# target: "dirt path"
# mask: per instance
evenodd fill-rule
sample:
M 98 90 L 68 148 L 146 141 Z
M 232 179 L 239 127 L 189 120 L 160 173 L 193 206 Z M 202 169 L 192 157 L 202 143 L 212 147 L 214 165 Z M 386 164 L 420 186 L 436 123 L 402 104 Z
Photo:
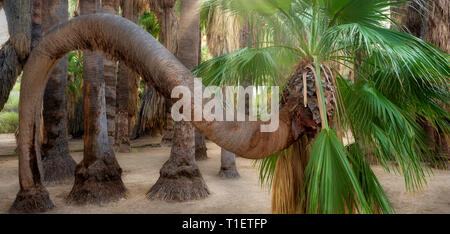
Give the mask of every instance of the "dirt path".
M 144 138 L 133 142 L 134 147 L 132 153 L 122 154 L 117 155 L 118 160 L 124 171 L 123 180 L 129 191 L 129 198 L 103 206 L 69 206 L 64 203 L 64 198 L 70 191 L 72 185 L 63 185 L 47 187 L 56 206 L 50 213 L 270 213 L 270 195 L 268 191 L 260 187 L 257 180 L 257 170 L 251 166 L 253 161 L 241 158 L 236 159 L 241 178 L 234 180 L 222 180 L 217 175 L 220 165 L 220 148 L 212 142 L 207 143 L 209 160 L 197 162 L 211 193 L 207 199 L 180 203 L 174 202 L 150 201 L 145 198 L 145 194 L 158 178 L 159 170 L 168 157 L 171 148 L 153 147 L 159 142 L 160 138 Z M 434 176 L 430 178 L 428 187 L 421 192 L 406 193 L 402 176 L 385 173 L 381 167 L 375 166 L 373 168 L 398 213 L 450 213 L 450 171 L 434 171 Z M 15 155 L 7 154 L 13 152 L 15 148 L 13 135 L 0 135 L 0 213 L 6 213 L 19 189 L 17 171 L 18 163 Z M 70 148 L 74 151 L 72 155 L 76 161 L 80 161 L 82 156 L 82 140 L 70 140 Z

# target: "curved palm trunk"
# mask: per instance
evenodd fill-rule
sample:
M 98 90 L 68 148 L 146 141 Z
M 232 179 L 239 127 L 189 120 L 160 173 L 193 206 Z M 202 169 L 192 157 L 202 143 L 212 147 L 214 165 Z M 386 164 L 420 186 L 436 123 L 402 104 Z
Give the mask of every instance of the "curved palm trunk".
M 195 130 L 191 123 L 185 121 L 175 122 L 170 158 L 163 166 L 160 171 L 160 177 L 147 194 L 148 198 L 152 199 L 171 200 L 184 201 L 204 198 L 208 196 L 209 192 L 196 163 L 196 141 Z M 199 24 L 199 2 L 196 0 L 185 0 L 181 2 L 181 9 L 180 30 L 178 36 L 178 45 L 177 56 L 184 65 L 190 69 L 198 65 L 198 56 Z
M 22 66 L 25 62 L 31 50 L 31 38 L 32 10 L 33 6 L 31 0 L 21 0 L 17 1 L 9 0 L 4 1 L 4 7 L 8 22 L 8 27 L 10 36 L 10 40 L 2 49 L 2 59 L 1 63 L 2 69 L 0 80 L 2 84 L 0 100 L 0 109 L 2 109 L 8 98 L 10 91 L 14 85 L 17 77 L 22 71 Z M 42 166 L 40 154 L 40 146 L 39 142 L 40 134 L 39 128 L 42 121 L 36 121 L 28 124 L 34 131 L 31 136 L 31 142 L 34 147 L 28 149 L 30 150 L 25 160 L 19 160 L 19 167 L 26 169 L 26 173 L 19 173 L 19 177 L 20 189 L 9 211 L 12 213 L 27 213 L 42 212 L 53 208 L 54 204 L 50 199 L 48 192 L 42 183 Z M 41 115 L 41 104 L 36 107 L 35 117 L 39 118 Z M 42 87 L 41 96 L 44 91 L 44 87 Z M 27 180 L 22 180 L 22 178 L 27 178 Z M 19 155 L 21 151 L 19 146 Z
M 43 105 L 44 134 L 46 141 L 42 145 L 43 178 L 45 182 L 56 183 L 72 179 L 76 167 L 76 163 L 69 154 L 67 127 L 67 97 L 66 93 L 67 77 L 67 70 L 68 62 L 66 56 L 56 64 L 51 73 L 46 88 Z M 68 20 L 68 4 L 67 0 L 51 0 L 49 1 L 42 1 L 42 31 L 45 32 L 55 25 Z
M 125 63 L 129 67 L 135 71 L 168 99 L 173 88 L 179 85 L 183 85 L 192 89 L 194 78 L 187 68 L 180 63 L 173 55 L 149 34 L 138 26 L 131 22 L 118 16 L 98 14 L 94 15 L 77 17 L 52 29 L 41 41 L 32 53 L 25 67 L 21 86 L 19 112 L 19 177 L 22 191 L 36 190 L 35 195 L 47 190 L 40 183 L 40 174 L 38 173 L 40 161 L 39 147 L 35 133 L 39 131 L 39 125 L 34 124 L 40 119 L 39 113 L 45 86 L 49 72 L 56 62 L 67 53 L 75 49 L 81 49 L 95 51 L 102 51 Z M 260 132 L 261 125 L 269 123 L 262 121 L 225 122 L 211 121 L 204 121 L 193 122 L 194 126 L 214 142 L 224 148 L 243 157 L 254 159 L 263 158 L 280 151 L 291 145 L 295 138 L 291 126 L 291 114 L 289 110 L 296 104 L 287 102 L 280 111 L 280 126 L 275 132 Z M 44 204 L 48 204 L 48 196 L 32 197 L 17 196 L 23 201 Z M 295 135 L 303 134 L 306 128 L 297 128 Z M 129 35 L 125 40 L 122 35 Z M 203 103 L 209 102 L 206 98 Z M 303 120 L 298 123 L 303 125 Z
M 117 200 L 126 196 L 126 189 L 122 181 L 121 176 L 122 171 L 115 157 L 114 151 L 109 143 L 107 128 L 106 110 L 105 87 L 105 83 L 103 75 L 103 57 L 101 53 L 85 51 L 84 56 L 83 72 L 84 76 L 84 135 L 84 152 L 83 159 L 76 168 L 74 185 L 67 198 L 67 202 L 76 204 L 101 203 Z M 100 6 L 98 0 L 81 0 L 80 7 L 81 14 L 90 14 L 95 12 Z

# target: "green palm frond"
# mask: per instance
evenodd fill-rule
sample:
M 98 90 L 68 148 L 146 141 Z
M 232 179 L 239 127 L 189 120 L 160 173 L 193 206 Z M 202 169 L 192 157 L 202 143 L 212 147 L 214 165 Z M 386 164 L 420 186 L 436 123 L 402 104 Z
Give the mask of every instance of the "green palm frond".
M 381 164 L 388 172 L 391 165 L 404 174 L 407 188 L 414 189 L 421 189 L 426 182 L 426 170 L 422 165 L 423 162 L 436 161 L 434 157 L 428 149 L 427 143 L 429 140 L 423 129 L 416 122 L 416 117 L 414 113 L 397 106 L 375 89 L 375 87 L 366 81 L 359 81 L 352 85 L 341 78 L 338 83 L 343 97 L 343 105 L 345 110 L 339 110 L 343 115 L 342 122 L 345 127 L 352 130 L 354 137 L 366 147 L 365 154 L 374 153 Z
M 327 214 L 334 213 L 350 213 L 354 212 L 353 208 L 360 213 L 371 213 L 370 207 L 367 202 L 364 192 L 356 175 L 353 168 L 358 165 L 351 165 L 345 148 L 340 141 L 333 129 L 328 128 L 322 130 L 314 141 L 311 152 L 309 161 L 305 171 L 306 187 L 305 196 L 311 199 L 306 199 L 306 209 L 307 213 L 323 213 Z
M 283 86 L 286 78 L 281 74 L 289 74 L 285 71 L 290 68 L 299 58 L 294 49 L 285 47 L 267 47 L 265 48 L 246 48 L 214 58 L 203 63 L 193 71 L 195 75 L 202 78 L 205 85 L 210 85 L 223 86 L 244 84 L 258 86 L 271 84 L 276 85 Z

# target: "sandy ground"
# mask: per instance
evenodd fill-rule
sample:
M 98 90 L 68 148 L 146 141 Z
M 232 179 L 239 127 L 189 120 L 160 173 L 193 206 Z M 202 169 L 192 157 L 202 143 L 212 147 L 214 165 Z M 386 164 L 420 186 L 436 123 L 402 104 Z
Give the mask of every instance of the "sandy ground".
M 71 185 L 61 185 L 48 187 L 52 199 L 57 207 L 49 213 L 270 213 L 270 194 L 268 190 L 261 187 L 258 182 L 257 170 L 251 166 L 253 161 L 241 158 L 236 159 L 241 178 L 234 180 L 224 180 L 216 176 L 220 166 L 220 148 L 212 142 L 207 143 L 209 160 L 197 162 L 211 193 L 209 197 L 203 200 L 184 202 L 174 202 L 152 201 L 146 199 L 145 194 L 158 178 L 161 166 L 168 158 L 170 148 L 155 147 L 161 138 L 144 138 L 133 142 L 133 149 L 131 153 L 117 155 L 118 160 L 124 171 L 123 178 L 125 184 L 129 191 L 129 198 L 103 206 L 69 206 L 65 204 L 64 199 L 71 189 Z M 435 170 L 433 176 L 429 178 L 428 185 L 422 192 L 406 192 L 402 175 L 388 174 L 379 166 L 374 166 L 373 168 L 395 208 L 397 213 L 450 213 L 450 171 Z M 13 152 L 15 148 L 15 142 L 12 134 L 0 135 L 0 213 L 6 213 L 12 203 L 19 188 L 17 172 L 18 162 Z M 80 162 L 82 155 L 82 140 L 70 140 L 70 146 L 74 159 Z

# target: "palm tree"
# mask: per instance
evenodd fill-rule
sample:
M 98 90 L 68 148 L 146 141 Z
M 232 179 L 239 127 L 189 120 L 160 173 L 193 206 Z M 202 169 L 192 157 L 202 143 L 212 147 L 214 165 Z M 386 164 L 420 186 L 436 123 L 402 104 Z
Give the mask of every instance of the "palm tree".
M 131 152 L 130 134 L 134 124 L 137 105 L 137 93 L 139 85 L 139 77 L 123 63 L 119 63 L 119 67 L 117 83 L 117 105 L 116 126 L 117 126 L 115 138 L 115 147 L 118 152 Z M 121 1 L 122 12 L 122 16 L 134 22 L 137 22 L 137 1 L 133 0 Z
M 420 188 L 426 183 L 425 177 L 427 170 L 422 168 L 421 162 L 435 159 L 426 146 L 427 136 L 414 120 L 419 114 L 448 134 L 448 124 L 440 118 L 449 116 L 447 111 L 435 104 L 437 100 L 449 101 L 448 84 L 449 71 L 448 56 L 422 40 L 405 33 L 388 29 L 383 23 L 390 22 L 388 7 L 398 3 L 385 0 L 322 1 L 302 0 L 270 1 L 242 0 L 211 0 L 204 4 L 209 7 L 217 7 L 249 18 L 253 24 L 251 36 L 258 39 L 253 48 L 247 48 L 215 58 L 202 64 L 195 72 L 208 84 L 223 85 L 235 85 L 247 81 L 255 85 L 276 85 L 283 88 L 282 103 L 285 107 L 295 103 L 291 110 L 292 130 L 295 142 L 290 147 L 259 162 L 261 180 L 272 183 L 272 209 L 274 213 L 338 213 L 355 212 L 369 213 L 376 212 L 391 213 L 393 209 L 382 188 L 370 168 L 365 156 L 371 152 L 387 171 L 393 169 L 403 172 L 407 189 Z M 353 81 L 339 73 L 338 64 L 350 67 L 359 79 Z M 349 132 L 356 141 L 344 147 L 343 138 L 349 138 Z
M 160 176 L 157 182 L 151 188 L 147 194 L 148 199 L 175 200 L 182 201 L 200 199 L 208 196 L 209 191 L 204 181 L 196 162 L 196 153 L 195 130 L 191 123 L 185 121 L 175 122 L 170 156 L 169 160 L 164 164 L 160 171 Z M 177 57 L 186 67 L 191 69 L 198 65 L 198 61 L 199 51 L 198 47 L 200 23 L 199 11 L 201 3 L 197 0 L 182 0 L 180 7 L 181 12 L 178 36 Z
M 68 73 L 67 75 L 68 58 L 66 56 L 56 65 L 50 75 L 44 96 L 43 107 L 44 142 L 42 144 L 43 181 L 52 183 L 64 181 L 68 179 L 73 179 L 76 163 L 72 158 L 69 151 L 67 127 L 67 99 L 66 90 Z M 60 23 L 68 20 L 68 4 L 67 0 L 52 0 L 48 1 L 40 1 L 42 28 L 42 33 L 46 32 L 52 27 Z
M 107 118 L 108 136 L 110 144 L 115 144 L 115 132 L 116 118 L 115 120 L 116 112 L 116 76 L 117 62 L 109 59 L 105 57 L 103 61 L 104 68 L 103 70 L 105 82 L 105 90 L 106 106 Z M 102 13 L 113 14 L 115 15 L 118 14 L 119 0 L 102 0 L 101 5 L 102 3 Z
M 39 169 L 41 165 L 38 141 L 40 112 L 41 100 L 48 77 L 48 73 L 56 62 L 66 54 L 73 50 L 88 50 L 103 51 L 114 58 L 121 61 L 151 84 L 166 98 L 170 98 L 171 90 L 180 84 L 190 88 L 195 78 L 186 67 L 182 64 L 163 46 L 142 28 L 130 21 L 118 16 L 108 15 L 88 15 L 76 17 L 48 32 L 31 54 L 24 68 L 21 86 L 21 94 L 19 106 L 19 172 L 20 190 L 13 205 L 12 210 L 22 212 L 40 212 L 53 208 L 48 192 L 41 182 Z M 273 133 L 260 132 L 261 125 L 268 123 L 264 121 L 252 122 L 248 121 L 236 122 L 200 121 L 192 122 L 195 127 L 220 146 L 243 157 L 253 159 L 263 158 L 280 151 L 292 144 L 293 140 L 289 115 L 289 106 L 281 110 L 280 128 Z M 175 173 L 199 175 L 189 167 Z M 106 130 L 102 131 L 103 145 L 107 145 Z M 105 165 L 97 160 L 92 161 L 101 169 Z M 109 185 L 114 186 L 116 177 L 107 177 L 113 179 Z M 115 164 L 111 157 L 106 157 L 111 164 Z M 105 123 L 99 128 L 106 129 Z M 239 140 L 236 135 L 243 136 Z M 203 103 L 209 102 L 208 98 Z
M 67 198 L 67 202 L 77 204 L 96 203 L 100 203 L 117 200 L 126 196 L 126 189 L 121 178 L 122 171 L 116 159 L 112 146 L 109 142 L 107 130 L 106 115 L 105 82 L 103 75 L 103 55 L 98 52 L 83 51 L 83 57 L 84 61 L 83 66 L 84 84 L 83 86 L 84 92 L 84 152 L 83 159 L 76 168 L 74 185 Z M 100 1 L 96 0 L 80 0 L 80 12 L 82 15 L 93 14 L 101 9 Z
M 367 57 L 361 67 L 363 78 L 354 83 L 340 77 L 337 84 L 339 94 L 338 103 L 345 107 L 345 117 L 337 118 L 343 127 L 348 126 L 364 147 L 354 144 L 345 148 L 332 128 L 324 128 L 316 139 L 315 137 L 317 126 L 309 107 L 303 108 L 302 98 L 286 103 L 280 110 L 279 128 L 273 132 L 261 132 L 259 128 L 268 121 L 193 121 L 193 125 L 214 142 L 229 151 L 246 158 L 259 159 L 274 155 L 264 162 L 272 169 L 274 157 L 283 155 L 283 159 L 292 160 L 284 155 L 306 155 L 311 159 L 300 161 L 296 156 L 296 164 L 287 164 L 298 168 L 307 165 L 304 174 L 297 170 L 288 171 L 300 175 L 307 185 L 304 195 L 300 197 L 301 204 L 307 204 L 308 212 L 338 213 L 353 210 L 345 208 L 355 207 L 358 211 L 367 213 L 393 211 L 379 184 L 364 159 L 364 152 L 369 149 L 374 150 L 382 165 L 387 168 L 392 160 L 394 168 L 404 172 L 408 187 L 417 187 L 424 182 L 424 171 L 419 161 L 427 156 L 423 142 L 423 136 L 410 115 L 419 112 L 440 114 L 444 113 L 430 101 L 435 97 L 444 97 L 447 92 L 441 84 L 448 79 L 448 64 L 447 57 L 425 42 L 406 34 L 386 29 L 375 22 L 384 17 L 383 13 L 372 4 L 357 4 L 348 10 L 341 10 L 335 18 L 332 10 L 326 12 L 321 4 L 342 3 L 335 1 L 296 1 L 281 8 L 309 20 L 318 18 L 327 19 L 330 25 L 329 31 L 316 30 L 328 24 L 305 24 L 305 28 L 314 27 L 314 35 L 321 34 L 320 41 L 330 43 L 329 47 L 310 47 L 322 50 L 333 50 L 340 47 L 339 59 L 352 58 L 352 43 L 363 43 Z M 60 57 L 74 49 L 83 49 L 103 51 L 124 63 L 151 84 L 168 99 L 173 88 L 179 85 L 190 87 L 195 78 L 176 58 L 143 29 L 133 23 L 118 16 L 104 15 L 79 16 L 55 28 L 46 35 L 32 53 L 24 69 L 20 96 L 19 169 L 21 188 L 17 198 L 19 204 L 31 204 L 26 206 L 13 205 L 24 211 L 48 209 L 47 205 L 51 202 L 46 189 L 39 183 L 37 152 L 36 135 L 38 131 L 39 109 L 48 71 Z M 269 48 L 242 49 L 237 55 L 247 53 L 252 59 L 242 61 L 251 67 L 255 67 L 257 60 L 270 69 L 239 69 L 235 71 L 255 71 L 261 74 L 277 75 L 272 68 L 284 68 L 275 65 L 293 57 L 277 56 L 275 61 L 271 55 L 302 55 L 304 50 L 284 47 Z M 310 155 L 301 150 L 305 141 L 297 142 L 300 136 L 314 140 Z M 306 72 L 307 87 L 319 73 L 310 68 Z M 293 22 L 302 26 L 301 21 L 294 19 L 275 28 L 282 31 Z M 264 13 L 270 16 L 283 14 L 278 9 Z M 300 37 L 307 41 L 318 43 L 313 37 Z M 282 34 L 288 39 L 294 39 L 293 34 Z M 361 24 L 351 23 L 356 19 L 363 20 Z M 234 58 L 232 55 L 226 55 L 220 59 Z M 363 7 L 362 11 L 355 11 L 354 7 Z M 330 76 L 330 72 L 326 73 L 322 71 L 320 75 Z M 319 201 L 320 209 L 314 209 Z M 434 115 L 425 115 L 432 120 Z M 336 113 L 343 113 L 342 107 Z M 314 53 L 317 61 L 319 53 Z M 402 85 L 394 84 L 402 80 Z M 418 87 L 416 81 L 424 85 Z M 391 82 L 396 86 L 387 86 Z M 274 176 L 274 181 L 281 177 Z M 227 70 L 219 69 L 219 73 Z M 293 196 L 298 197 L 293 190 Z

